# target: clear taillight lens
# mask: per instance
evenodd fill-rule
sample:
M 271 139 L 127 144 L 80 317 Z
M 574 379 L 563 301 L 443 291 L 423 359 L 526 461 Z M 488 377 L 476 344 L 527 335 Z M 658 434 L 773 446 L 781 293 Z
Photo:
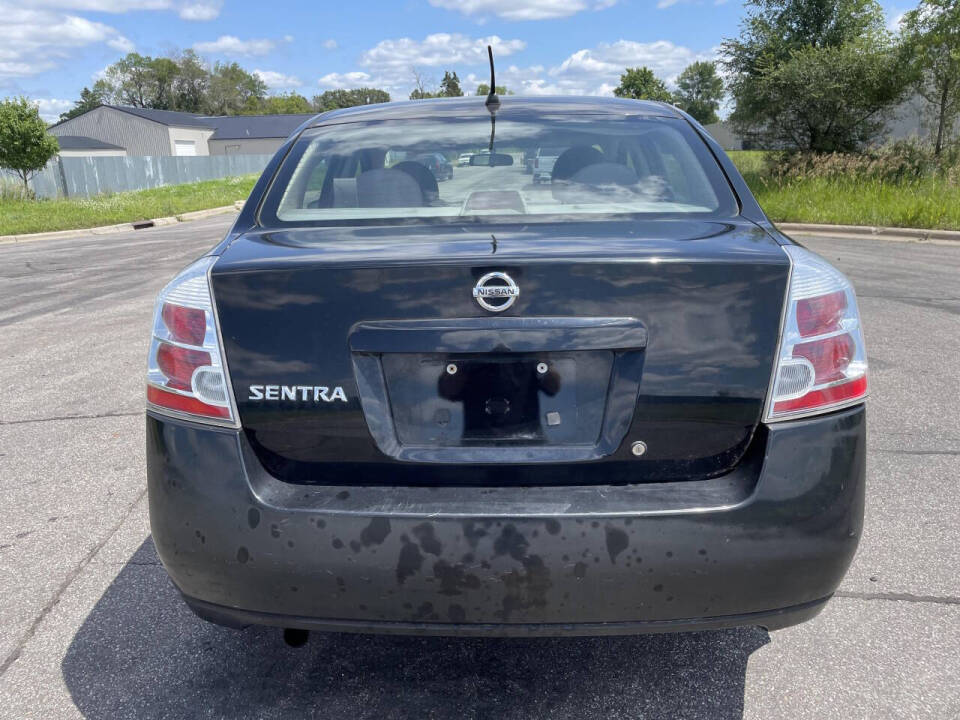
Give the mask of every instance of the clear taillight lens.
M 147 387 L 147 404 L 151 409 L 234 425 L 235 418 L 217 330 L 208 279 L 209 270 L 216 259 L 205 257 L 192 264 L 175 277 L 159 294 L 155 306 L 152 337 L 148 360 Z
M 862 401 L 867 396 L 867 361 L 862 330 L 854 290 L 845 276 L 816 254 L 797 246 L 784 247 L 791 259 L 792 269 L 783 329 L 766 422 L 825 412 Z

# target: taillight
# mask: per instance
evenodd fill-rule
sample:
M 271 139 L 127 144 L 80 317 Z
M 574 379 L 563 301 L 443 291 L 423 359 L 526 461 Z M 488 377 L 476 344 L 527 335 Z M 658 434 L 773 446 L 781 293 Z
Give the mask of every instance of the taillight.
M 147 388 L 147 404 L 150 409 L 225 424 L 234 424 L 235 416 L 223 361 L 208 279 L 208 273 L 216 258 L 208 257 L 199 260 L 181 272 L 158 295 L 155 308 L 152 339 L 148 359 Z
M 867 394 L 867 361 L 862 330 L 854 290 L 846 277 L 817 255 L 798 246 L 786 246 L 785 250 L 792 261 L 791 277 L 771 395 L 766 415 L 767 422 L 826 412 L 863 401 Z

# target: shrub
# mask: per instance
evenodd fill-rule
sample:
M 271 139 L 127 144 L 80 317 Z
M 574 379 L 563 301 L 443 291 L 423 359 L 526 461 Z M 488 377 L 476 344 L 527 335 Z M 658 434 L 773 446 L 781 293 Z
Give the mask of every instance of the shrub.
M 933 146 L 915 141 L 900 141 L 880 147 L 855 154 L 844 153 L 771 152 L 766 157 L 765 173 L 770 179 L 781 182 L 801 179 L 818 178 L 853 181 L 872 180 L 896 184 L 908 183 L 930 178 L 939 178 L 952 186 L 960 183 L 960 143 L 944 149 L 940 155 L 935 154 Z

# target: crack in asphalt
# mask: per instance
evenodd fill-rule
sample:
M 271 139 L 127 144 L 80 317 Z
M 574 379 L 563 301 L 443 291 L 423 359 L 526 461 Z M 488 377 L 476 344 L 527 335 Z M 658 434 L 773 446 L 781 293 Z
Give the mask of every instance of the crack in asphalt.
M 146 487 L 140 491 L 135 499 L 124 511 L 119 520 L 108 532 L 77 564 L 67 575 L 63 582 L 58 586 L 52 597 L 41 610 L 31 623 L 14 648 L 0 664 L 0 677 L 2 677 L 10 667 L 20 656 L 25 646 L 32 639 L 43 620 L 49 615 L 72 584 L 80 574 L 90 563 L 96 555 L 119 530 L 123 524 L 146 495 Z
M 48 422 L 71 420 L 80 420 L 106 418 L 140 416 L 144 411 L 137 411 L 135 412 L 111 412 L 95 414 L 56 416 L 50 417 L 15 420 L 4 420 L 0 419 L 0 426 Z
M 948 605 L 960 605 L 960 597 L 950 596 L 917 595 L 912 593 L 897 593 L 891 592 L 871 593 L 852 591 L 838 591 L 834 593 L 834 597 L 873 601 L 877 600 L 886 601 L 895 601 L 915 603 L 941 604 Z

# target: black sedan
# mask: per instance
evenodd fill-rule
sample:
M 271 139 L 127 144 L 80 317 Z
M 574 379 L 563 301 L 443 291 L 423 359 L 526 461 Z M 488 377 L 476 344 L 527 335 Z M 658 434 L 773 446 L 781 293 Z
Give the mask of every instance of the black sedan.
M 494 129 L 483 98 L 394 104 L 334 111 L 310 120 L 275 154 L 225 240 L 174 278 L 157 299 L 147 374 L 147 471 L 153 536 L 160 558 L 190 607 L 203 618 L 227 625 L 263 624 L 286 628 L 290 642 L 303 642 L 306 630 L 471 635 L 615 634 L 757 625 L 773 629 L 810 619 L 825 606 L 851 563 L 862 529 L 868 364 L 856 301 L 850 282 L 827 262 L 782 234 L 767 220 L 727 155 L 694 120 L 666 104 L 595 98 L 507 98 L 499 106 Z M 491 150 L 462 177 L 441 186 L 412 159 L 442 151 L 453 156 L 480 146 Z M 561 148 L 546 184 L 533 186 L 519 159 L 543 147 Z

